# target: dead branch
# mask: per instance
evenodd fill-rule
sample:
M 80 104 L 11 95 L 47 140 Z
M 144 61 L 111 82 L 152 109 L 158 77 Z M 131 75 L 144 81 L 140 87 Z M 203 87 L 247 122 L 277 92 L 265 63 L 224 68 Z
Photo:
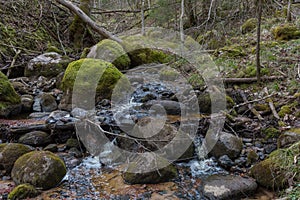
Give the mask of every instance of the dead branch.
M 250 83 L 257 82 L 257 78 L 255 77 L 251 78 L 225 78 L 223 79 L 224 83 L 233 84 L 233 83 L 237 84 L 237 83 L 241 84 L 246 83 Z M 281 76 L 270 76 L 268 77 L 261 77 L 261 81 L 265 81 L 278 80 L 282 80 L 286 78 L 287 77 Z
M 95 31 L 99 34 L 106 38 L 113 40 L 119 43 L 122 43 L 122 40 L 119 38 L 115 36 L 110 32 L 103 28 L 98 26 L 95 22 L 78 7 L 69 1 L 67 0 L 54 0 L 57 2 L 62 5 L 66 7 L 71 11 L 77 15 L 82 21 L 88 25 Z
M 18 56 L 21 52 L 21 50 L 15 50 L 15 49 L 14 47 L 15 55 L 16 56 L 14 56 L 12 61 L 9 67 L 8 66 L 7 77 L 9 77 L 11 72 L 12 68 L 14 68 L 15 63 Z
M 264 119 L 256 109 L 249 103 L 248 103 L 248 102 L 247 98 L 244 92 L 242 91 L 240 91 L 240 94 L 246 104 L 247 102 L 248 104 L 247 105 L 249 109 L 258 119 L 262 121 L 263 119 L 264 121 Z
M 269 106 L 273 114 L 276 119 L 280 119 L 280 118 L 277 112 L 273 102 L 271 98 L 267 98 L 269 99 L 267 100 L 269 104 Z M 268 96 L 269 94 L 268 89 L 265 87 L 264 90 L 264 91 Z

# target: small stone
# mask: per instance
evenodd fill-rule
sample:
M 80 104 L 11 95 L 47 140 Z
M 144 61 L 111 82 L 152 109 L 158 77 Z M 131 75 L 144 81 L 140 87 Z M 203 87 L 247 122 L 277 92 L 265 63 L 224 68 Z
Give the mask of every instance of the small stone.
M 226 155 L 221 156 L 218 160 L 218 164 L 222 167 L 226 169 L 230 169 L 234 164 L 234 162 Z
M 48 145 L 42 150 L 46 151 L 57 152 L 58 150 L 58 148 L 56 144 L 50 144 Z
M 43 112 L 51 112 L 57 109 L 57 104 L 56 99 L 53 97 L 54 96 L 48 93 L 43 93 L 40 97 L 40 102 L 41 108 Z

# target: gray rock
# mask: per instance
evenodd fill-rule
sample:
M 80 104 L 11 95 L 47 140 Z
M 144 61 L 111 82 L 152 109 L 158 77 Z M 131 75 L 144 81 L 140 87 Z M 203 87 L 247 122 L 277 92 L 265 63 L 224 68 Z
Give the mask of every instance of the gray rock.
M 42 150 L 46 151 L 57 152 L 58 150 L 58 148 L 56 144 L 50 144 L 48 145 Z
M 142 106 L 142 107 L 148 109 L 149 109 L 154 105 L 158 105 L 155 107 L 161 106 L 159 107 L 164 107 L 161 109 L 165 109 L 165 112 L 170 115 L 180 115 L 181 113 L 181 106 L 184 106 L 179 103 L 180 102 L 172 101 L 167 101 L 169 100 L 161 101 L 152 100 L 145 103 Z
M 234 164 L 234 162 L 226 155 L 221 156 L 218 160 L 218 164 L 222 167 L 226 169 L 230 169 Z
M 47 77 L 55 77 L 62 72 L 64 72 L 68 65 L 71 60 L 70 58 L 67 58 L 60 55 L 54 52 L 49 52 L 38 56 L 29 61 L 28 65 L 25 68 L 25 72 L 24 72 L 26 77 L 36 77 L 41 75 Z
M 79 108 L 75 108 L 71 111 L 71 115 L 76 118 L 83 118 L 87 116 L 89 112 L 83 109 Z
M 44 93 L 39 97 L 41 98 L 40 102 L 41 108 L 43 112 L 51 112 L 57 109 L 57 104 L 56 99 L 53 97 L 54 96 L 48 93 Z
M 61 119 L 62 118 L 66 117 L 70 117 L 70 116 L 69 112 L 65 111 L 57 110 L 52 112 L 51 112 L 49 116 L 50 117 L 54 118 L 52 119 L 56 121 L 57 121 Z
M 299 141 L 300 141 L 300 133 L 293 132 L 293 131 L 294 130 L 290 131 L 284 133 L 280 135 L 277 142 L 278 146 L 278 148 L 282 148 L 290 146 L 290 145 Z
M 41 112 L 42 110 L 41 105 L 40 101 L 41 103 L 41 98 L 38 96 L 37 95 L 34 99 L 33 107 L 32 108 L 34 112 Z
M 247 195 L 254 193 L 257 188 L 257 185 L 254 178 L 244 178 L 239 176 L 227 175 L 213 175 L 204 180 L 203 187 L 203 195 L 209 199 L 216 199 L 220 200 L 224 199 L 239 199 L 243 197 L 247 197 Z
M 48 117 L 50 113 L 48 112 L 36 112 L 32 113 L 27 117 L 33 119 L 38 119 L 36 120 L 40 119 L 44 119 L 48 118 Z
M 218 158 L 224 155 L 229 155 L 227 156 L 231 159 L 237 158 L 240 154 L 242 150 L 243 146 L 242 140 L 238 137 L 231 134 L 225 132 L 221 132 L 220 135 L 220 136 L 217 142 L 209 154 L 212 156 L 213 156 Z
M 33 100 L 33 96 L 29 95 L 22 95 L 21 97 L 22 111 L 25 112 L 30 112 L 32 110 L 33 102 L 34 102 Z
M 45 132 L 41 131 L 34 131 L 27 133 L 19 138 L 18 142 L 20 143 L 29 145 L 34 146 L 42 146 L 51 143 L 52 141 L 51 137 Z

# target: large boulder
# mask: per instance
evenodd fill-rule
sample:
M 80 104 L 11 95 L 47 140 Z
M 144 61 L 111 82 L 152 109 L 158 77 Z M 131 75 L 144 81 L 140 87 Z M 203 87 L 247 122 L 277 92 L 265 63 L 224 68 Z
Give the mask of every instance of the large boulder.
M 20 113 L 22 108 L 20 96 L 16 93 L 13 87 L 6 76 L 1 72 L 0 73 L 0 117 L 7 117 L 11 115 L 15 115 Z
M 114 65 L 108 62 L 98 59 L 85 58 L 70 63 L 65 73 L 61 86 L 64 92 L 64 95 L 59 108 L 71 110 L 72 104 L 75 100 L 76 106 L 81 107 L 85 109 L 92 109 L 86 107 L 86 101 L 93 103 L 93 101 L 90 97 L 95 91 L 96 95 L 95 99 L 97 103 L 99 101 L 102 99 L 110 99 L 113 91 L 117 94 L 121 93 L 125 90 L 129 88 L 130 84 L 128 80 L 123 75 Z M 80 97 L 76 98 L 72 103 L 72 96 L 75 79 L 76 81 L 76 90 Z M 97 83 L 98 82 L 95 89 L 93 83 Z M 77 73 L 80 69 L 80 74 Z
M 108 39 L 104 39 L 94 46 L 92 48 L 90 52 L 87 56 L 87 58 L 92 58 L 106 60 L 104 61 L 110 62 L 115 65 L 118 69 L 122 70 L 127 69 L 130 67 L 130 59 L 129 57 L 121 45 L 115 41 Z
M 284 188 L 288 187 L 288 182 L 290 183 L 300 181 L 300 164 L 297 158 L 300 154 L 300 142 L 298 142 L 286 149 L 279 149 L 275 151 L 270 154 L 269 158 L 268 158 L 253 166 L 250 171 L 251 174 L 261 186 L 272 189 Z
M 36 187 L 44 189 L 49 189 L 58 185 L 66 174 L 66 167 L 64 161 L 56 155 L 48 151 L 34 151 L 21 156 L 15 163 L 11 175 L 13 180 L 18 184 L 28 183 Z
M 10 173 L 11 169 L 12 169 L 15 162 L 18 158 L 24 154 L 28 153 L 29 152 L 33 150 L 28 146 L 22 144 L 12 143 L 3 143 L 5 144 L 0 144 L 0 168 L 4 169 L 7 172 L 5 173 Z
M 67 57 L 59 55 L 58 53 L 53 52 L 49 52 L 38 56 L 29 61 L 28 65 L 25 68 L 25 72 L 24 72 L 26 77 L 35 77 L 39 76 L 52 77 L 50 78 L 55 77 L 62 72 L 64 72 L 70 61 L 71 63 L 71 59 Z
M 221 132 L 218 140 L 214 147 L 212 149 L 210 153 L 209 152 L 210 155 L 218 158 L 224 155 L 228 155 L 229 158 L 233 159 L 237 158 L 242 150 L 243 146 L 242 140 L 238 137 L 231 134 L 225 132 Z
M 247 197 L 249 194 L 253 194 L 256 190 L 257 189 L 257 185 L 254 179 L 250 178 L 244 178 L 240 176 L 226 175 L 213 175 L 204 180 L 203 187 L 203 193 L 206 198 L 211 199 L 225 199 L 239 199 L 243 197 Z

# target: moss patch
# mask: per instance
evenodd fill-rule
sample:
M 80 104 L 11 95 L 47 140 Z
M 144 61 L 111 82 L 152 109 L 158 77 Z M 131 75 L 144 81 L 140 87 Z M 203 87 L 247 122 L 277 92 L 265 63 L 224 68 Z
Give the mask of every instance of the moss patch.
M 265 129 L 262 131 L 266 138 L 266 139 L 271 138 L 278 137 L 280 133 L 281 132 L 277 129 L 273 127 L 268 127 L 270 128 Z
M 15 200 L 22 199 L 33 198 L 40 194 L 39 193 L 32 185 L 28 184 L 21 184 L 16 187 L 9 193 L 8 198 L 10 200 Z
M 20 97 L 15 91 L 12 85 L 9 81 L 7 77 L 1 72 L 0 73 L 0 110 L 5 109 L 6 106 L 13 104 L 19 104 L 21 101 Z
M 251 18 L 249 19 L 241 26 L 241 30 L 243 34 L 250 32 L 256 28 L 257 23 L 257 19 L 255 18 Z
M 91 52 L 88 57 L 92 58 L 101 59 L 110 62 L 115 65 L 118 69 L 122 70 L 127 69 L 130 67 L 131 62 L 129 57 L 121 45 L 115 41 L 108 39 L 104 39 L 95 46 L 91 51 Z
M 276 40 L 287 40 L 296 39 L 300 38 L 300 29 L 295 26 L 296 25 L 290 24 L 282 24 L 284 25 L 277 26 L 271 30 L 273 35 Z
M 242 46 L 236 45 L 232 45 L 230 46 L 226 46 L 218 50 L 218 52 L 221 52 L 221 56 L 230 57 L 237 57 L 244 56 L 247 54 L 244 51 Z

